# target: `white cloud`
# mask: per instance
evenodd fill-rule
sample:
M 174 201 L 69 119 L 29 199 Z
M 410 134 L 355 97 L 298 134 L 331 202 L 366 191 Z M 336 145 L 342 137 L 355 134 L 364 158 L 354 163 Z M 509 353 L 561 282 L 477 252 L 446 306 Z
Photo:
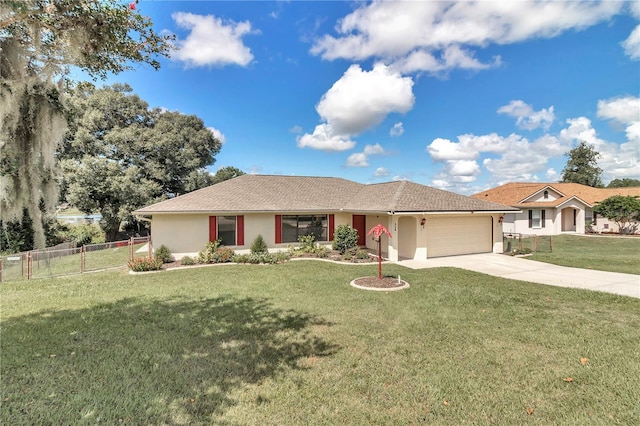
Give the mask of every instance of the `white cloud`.
M 640 122 L 636 122 L 626 128 L 626 132 L 627 138 L 631 141 L 640 142 Z
M 539 127 L 548 130 L 555 118 L 554 111 L 554 107 L 552 106 L 547 109 L 543 109 L 539 111 L 534 111 L 532 107 L 521 100 L 513 100 L 507 105 L 501 107 L 496 111 L 499 113 L 508 115 L 517 119 L 516 124 L 520 129 L 533 130 Z
M 626 54 L 632 59 L 636 60 L 640 60 L 640 25 L 637 25 L 627 39 L 622 42 L 622 46 L 624 49 Z
M 506 138 L 493 133 L 493 134 L 477 136 L 470 134 L 458 136 L 458 142 L 454 142 L 446 139 L 438 138 L 432 141 L 427 150 L 435 162 L 436 161 L 463 160 L 473 160 L 478 158 L 482 152 L 501 153 L 506 151 L 510 146 L 514 139 L 518 139 L 521 137 L 513 134 Z
M 590 119 L 583 117 L 566 119 L 566 126 L 556 134 L 547 133 L 532 141 L 518 134 L 511 134 L 507 138 L 496 134 L 480 135 L 466 134 L 459 136 L 456 141 L 436 137 L 426 148 L 434 161 L 442 163 L 442 167 L 432 180 L 433 185 L 442 188 L 453 188 L 464 190 L 460 185 L 475 181 L 484 169 L 490 173 L 492 182 L 497 185 L 512 181 L 558 181 L 562 176 L 548 163 L 553 160 L 562 159 L 574 146 L 583 141 L 593 146 L 600 155 L 597 163 L 604 171 L 603 176 L 605 181 L 615 178 L 634 177 L 640 176 L 640 98 L 625 97 L 598 101 L 598 116 L 618 122 L 626 125 L 627 142 L 621 144 L 604 140 L 600 138 Z M 534 116 L 546 117 L 521 101 L 513 101 L 508 105 L 500 108 L 497 113 L 504 113 L 518 118 L 523 117 L 525 123 L 538 123 L 551 122 L 550 115 L 545 119 L 530 119 Z M 546 113 L 553 113 L 551 106 Z
M 597 113 L 598 117 L 614 120 L 627 125 L 639 122 L 640 120 L 640 98 L 636 97 L 628 96 L 627 97 L 608 99 L 609 100 L 599 100 Z
M 180 48 L 172 53 L 172 58 L 184 62 L 188 67 L 211 66 L 223 66 L 228 64 L 247 65 L 254 59 L 250 49 L 243 44 L 242 37 L 253 32 L 250 23 L 246 21 L 237 23 L 232 21 L 224 22 L 212 15 L 200 15 L 182 12 L 177 12 L 171 15 L 177 25 L 190 31 L 186 38 L 176 40 L 176 45 Z
M 303 132 L 303 128 L 302 127 L 298 125 L 294 125 L 293 127 L 289 129 L 289 131 L 290 133 L 299 134 Z
M 385 177 L 389 176 L 389 170 L 383 167 L 379 167 L 375 170 L 374 175 L 374 177 Z
M 348 167 L 368 167 L 369 165 L 367 155 L 364 153 L 354 153 L 349 156 L 347 160 L 346 165 Z
M 221 142 L 221 144 L 224 144 L 226 141 L 226 136 L 219 130 L 213 127 L 207 127 L 207 128 L 213 135 L 213 136 Z
M 319 150 L 328 151 L 343 151 L 351 149 L 357 144 L 347 136 L 339 135 L 334 134 L 332 127 L 328 124 L 322 124 L 317 126 L 312 134 L 305 134 L 297 137 L 297 145 L 300 149 L 306 147 Z
M 351 154 L 348 158 L 346 164 L 347 167 L 369 167 L 368 158 L 371 155 L 375 155 L 384 154 L 384 149 L 378 144 L 373 145 L 366 145 L 363 152 Z
M 500 59 L 494 59 L 494 64 L 485 64 L 475 59 L 473 53 L 461 47 L 466 46 L 482 48 L 490 44 L 511 44 L 534 38 L 551 38 L 571 29 L 582 29 L 608 19 L 625 8 L 623 2 L 598 2 L 582 1 L 560 2 L 500 2 L 496 1 L 456 2 L 430 2 L 374 2 L 360 7 L 339 21 L 336 30 L 338 36 L 326 35 L 316 40 L 310 52 L 329 60 L 342 58 L 359 61 L 371 58 L 379 58 L 389 61 L 400 60 L 402 69 L 406 72 L 413 70 L 440 70 L 444 68 L 463 68 L 480 69 L 499 64 Z M 440 59 L 434 58 L 439 51 Z
M 363 71 L 359 65 L 352 65 L 344 74 L 322 97 L 316 108 L 320 116 L 330 124 L 337 133 L 341 134 L 356 135 L 378 124 L 389 114 L 393 112 L 405 113 L 412 108 L 415 100 L 412 90 L 413 80 L 409 77 L 403 77 L 399 74 L 391 71 L 385 65 L 376 64 L 371 71 Z
M 630 139 L 629 142 L 619 144 L 600 139 L 597 135 L 596 129 L 592 127 L 591 120 L 585 117 L 578 117 L 578 118 L 566 120 L 569 126 L 560 132 L 560 138 L 563 138 L 575 145 L 582 141 L 592 145 L 600 155 L 598 162 L 599 167 L 604 170 L 605 181 L 609 179 L 640 176 L 640 145 L 637 140 Z
M 548 182 L 557 182 L 561 180 L 561 176 L 554 168 L 550 168 L 546 171 L 545 176 L 545 181 Z
M 396 122 L 390 130 L 389 134 L 393 137 L 397 137 L 401 136 L 404 132 L 403 123 L 401 122 Z
M 457 184 L 474 182 L 483 170 L 478 162 L 481 157 L 487 157 L 482 160 L 481 165 L 490 172 L 494 180 L 505 181 L 537 180 L 536 173 L 544 170 L 550 157 L 561 156 L 569 150 L 572 142 L 547 134 L 531 142 L 520 135 L 514 134 L 504 137 L 494 133 L 486 135 L 477 135 L 467 134 L 459 136 L 457 142 L 439 138 L 435 140 L 426 148 L 434 161 L 444 163 L 440 173 L 435 176 L 434 181 L 449 182 L 450 186 Z
M 350 138 L 377 125 L 385 119 L 387 115 L 394 112 L 404 113 L 412 109 L 415 98 L 412 91 L 413 81 L 410 77 L 403 77 L 381 64 L 376 64 L 371 71 L 364 71 L 357 65 L 352 65 L 343 75 L 322 97 L 316 108 L 324 123 L 316 127 L 313 135 L 306 134 L 298 139 L 298 147 L 307 146 L 315 149 L 332 150 L 344 150 L 352 148 L 355 144 Z

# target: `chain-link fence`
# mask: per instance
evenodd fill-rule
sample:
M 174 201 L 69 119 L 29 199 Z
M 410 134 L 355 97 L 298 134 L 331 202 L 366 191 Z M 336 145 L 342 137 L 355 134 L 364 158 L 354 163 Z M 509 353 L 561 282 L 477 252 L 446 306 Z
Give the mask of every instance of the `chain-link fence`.
M 552 252 L 552 235 L 532 235 L 516 233 L 503 233 L 503 249 L 504 253 L 517 254 L 525 254 L 539 252 L 545 252 L 549 253 Z
M 150 237 L 138 237 L 121 241 L 98 244 L 86 245 L 79 247 L 61 245 L 45 249 L 13 254 L 0 257 L 0 282 L 16 281 L 76 274 L 117 267 L 125 266 L 129 260 L 139 257 L 152 257 L 152 251 Z

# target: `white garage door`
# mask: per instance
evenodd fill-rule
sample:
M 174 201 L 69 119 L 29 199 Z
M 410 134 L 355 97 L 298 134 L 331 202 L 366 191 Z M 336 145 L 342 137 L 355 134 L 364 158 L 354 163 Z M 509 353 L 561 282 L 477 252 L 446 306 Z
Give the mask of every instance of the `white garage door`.
M 432 217 L 427 218 L 427 258 L 466 254 L 492 252 L 492 224 L 491 217 L 476 217 L 472 216 L 460 217 Z

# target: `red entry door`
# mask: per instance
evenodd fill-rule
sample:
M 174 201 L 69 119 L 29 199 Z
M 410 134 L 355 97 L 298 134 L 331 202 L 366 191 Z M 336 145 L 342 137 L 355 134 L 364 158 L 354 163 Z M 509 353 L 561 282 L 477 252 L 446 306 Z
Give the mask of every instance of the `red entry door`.
M 366 215 L 352 215 L 352 227 L 358 231 L 358 245 L 362 246 L 366 245 Z

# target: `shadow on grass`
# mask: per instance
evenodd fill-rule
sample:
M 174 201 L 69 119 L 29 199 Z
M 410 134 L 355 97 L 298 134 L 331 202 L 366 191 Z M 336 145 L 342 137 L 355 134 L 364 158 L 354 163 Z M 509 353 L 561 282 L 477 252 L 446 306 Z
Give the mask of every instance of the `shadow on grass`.
M 128 299 L 83 310 L 41 313 L 3 321 L 1 348 L 2 381 L 0 419 L 2 424 L 71 424 L 85 421 L 112 424 L 129 421 L 135 424 L 181 424 L 208 423 L 236 404 L 238 391 L 252 389 L 259 394 L 259 384 L 288 370 L 304 368 L 306 358 L 330 356 L 338 350 L 337 346 L 314 335 L 314 327 L 332 325 L 302 312 L 278 310 L 264 300 L 226 296 L 198 301 L 189 300 L 149 301 Z M 265 398 L 258 394 L 255 404 L 263 403 Z

